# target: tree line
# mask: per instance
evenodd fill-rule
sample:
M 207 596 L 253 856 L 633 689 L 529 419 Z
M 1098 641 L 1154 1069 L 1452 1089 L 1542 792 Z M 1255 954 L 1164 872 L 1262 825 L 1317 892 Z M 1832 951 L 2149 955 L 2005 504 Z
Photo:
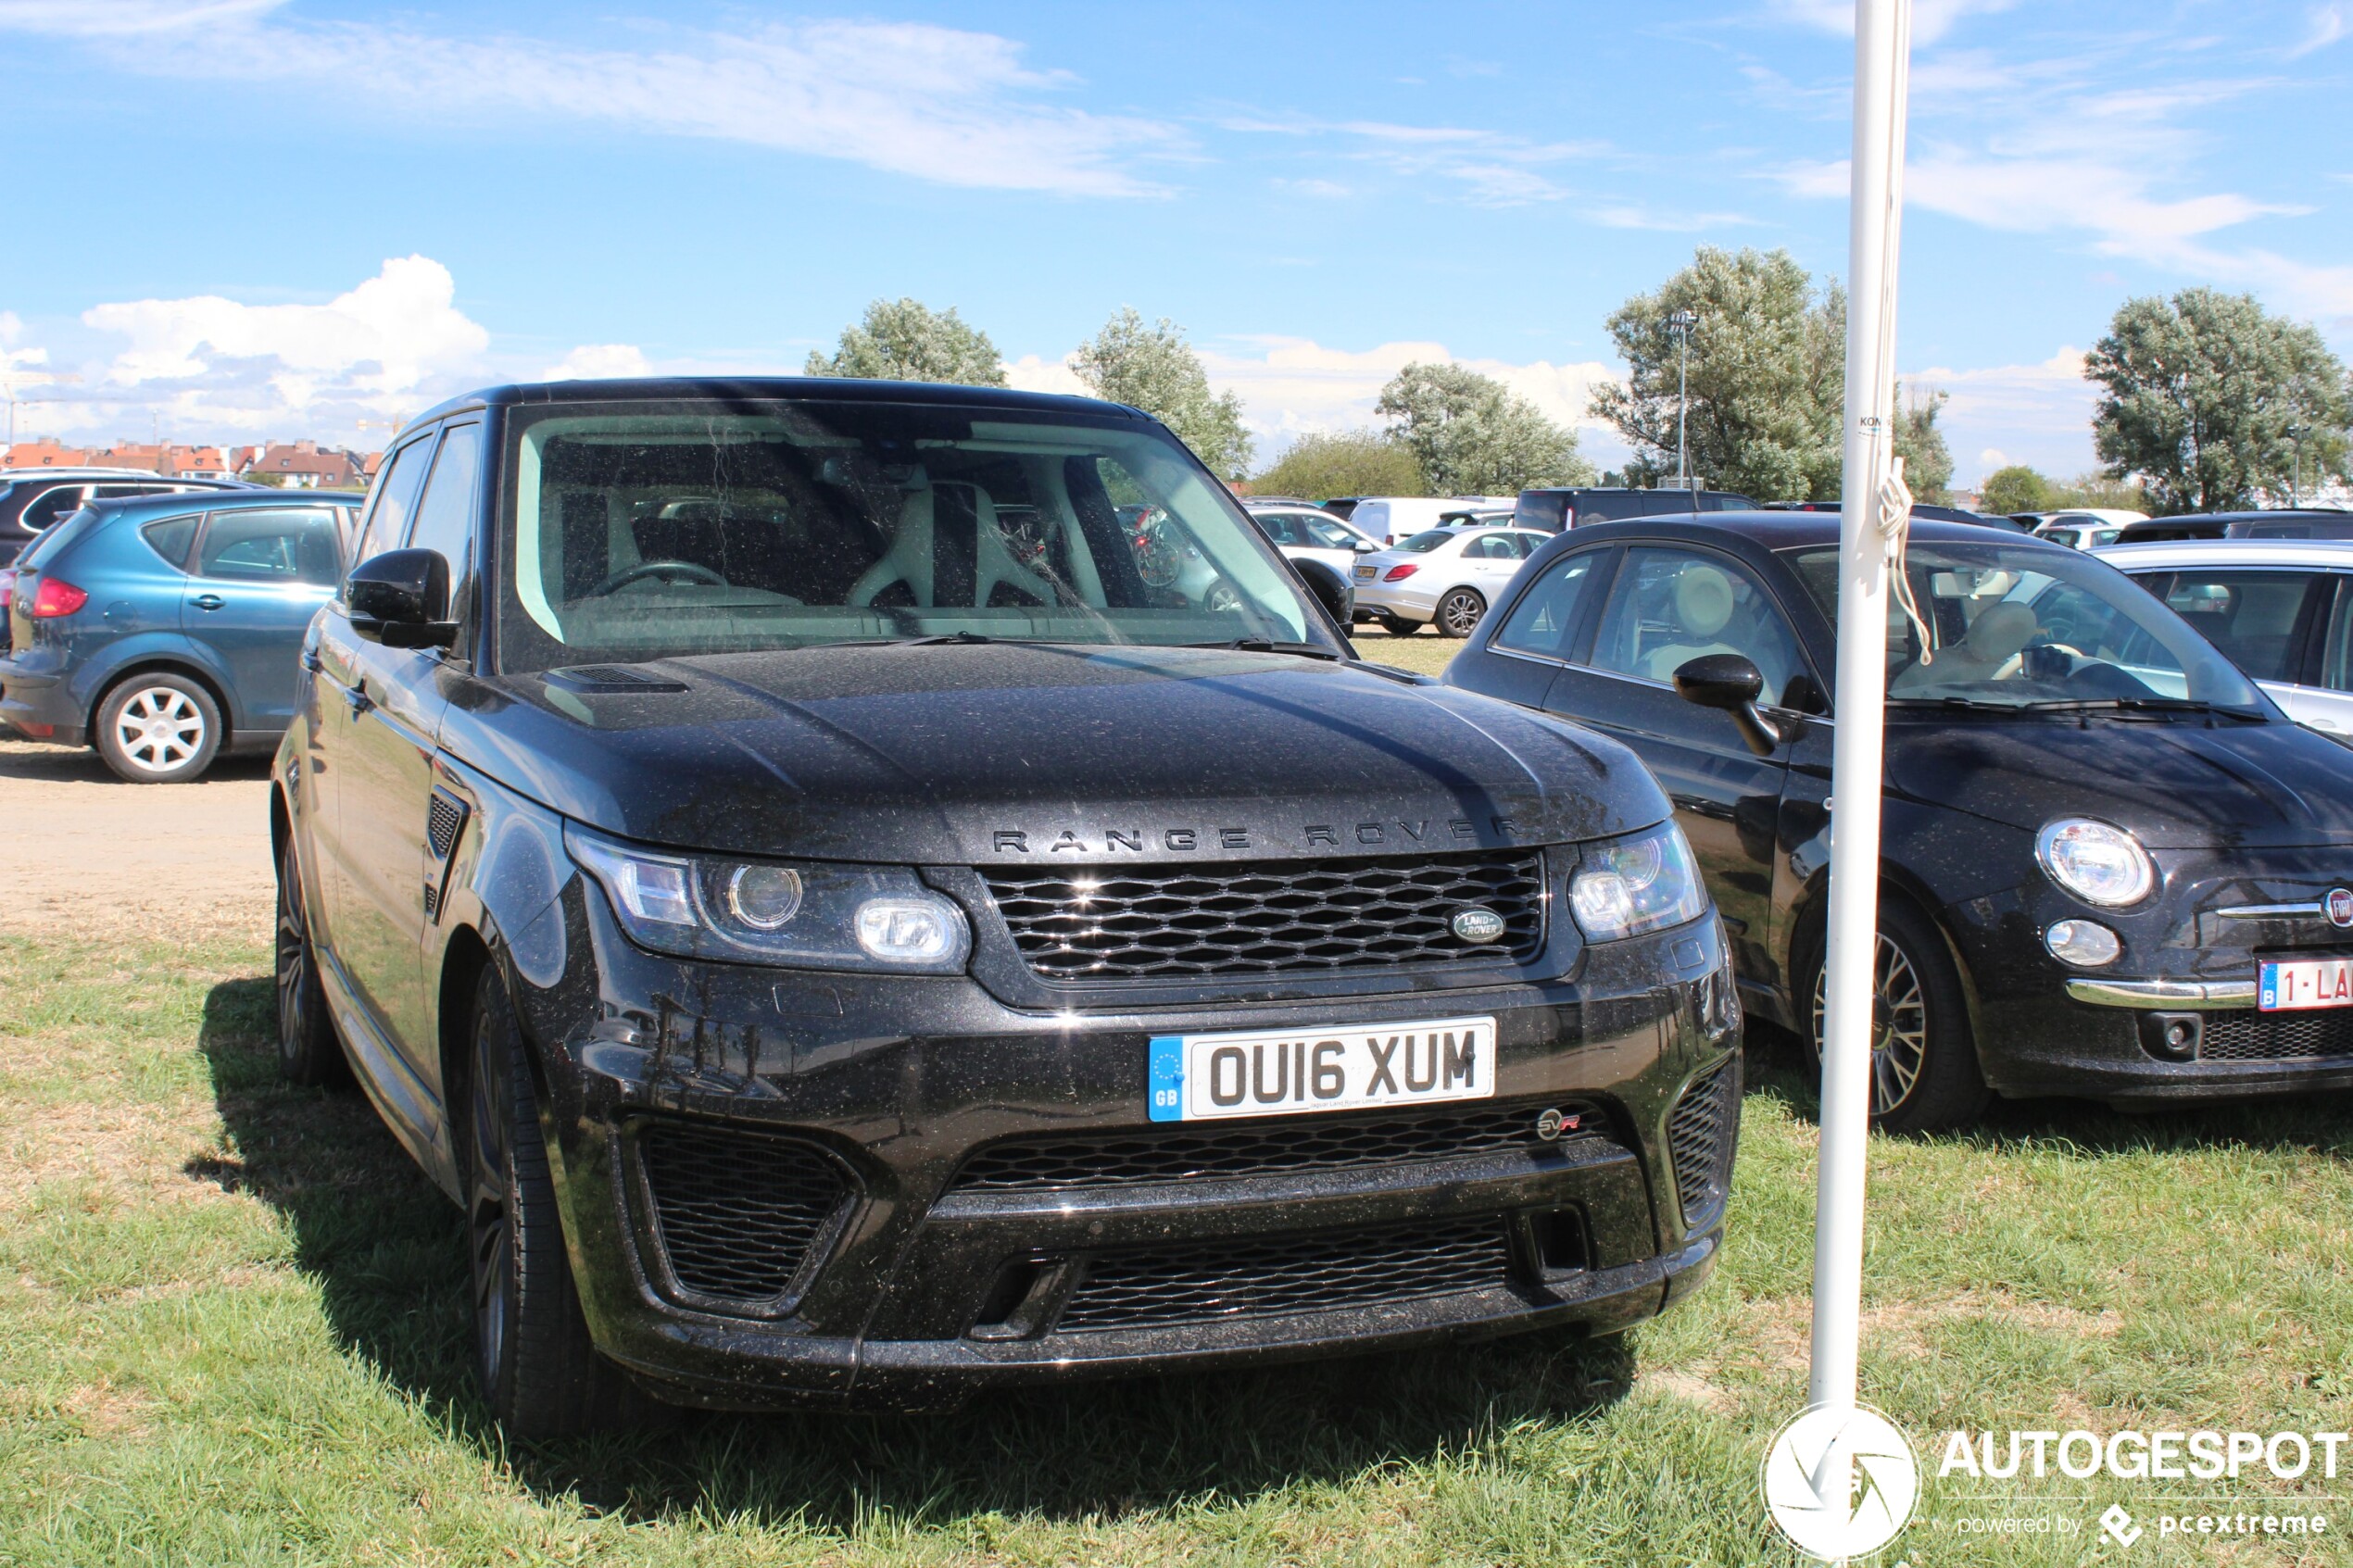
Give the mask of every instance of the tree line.
M 1532 484 L 1655 484 L 1676 472 L 1679 409 L 1692 472 L 1710 486 L 1768 500 L 1838 500 L 1841 479 L 1846 296 L 1835 278 L 1818 282 L 1785 251 L 1705 247 L 1655 292 L 1629 298 L 1604 323 L 1629 375 L 1594 392 L 1589 413 L 1615 428 L 1633 452 L 1624 469 L 1597 476 L 1575 435 L 1501 381 L 1454 363 L 1408 364 L 1385 385 L 1375 408 L 1382 425 L 1299 437 L 1269 466 L 1252 474 L 1253 444 L 1233 393 L 1215 394 L 1182 328 L 1125 307 L 1065 361 L 1092 393 L 1160 417 L 1218 474 L 1259 492 L 1295 495 L 1507 495 Z M 2127 299 L 2086 358 L 2085 376 L 2100 390 L 2092 422 L 2099 470 L 2062 486 L 2020 465 L 1988 476 L 1979 505 L 1991 512 L 2112 505 L 2161 513 L 2223 509 L 2284 498 L 2347 477 L 2353 446 L 2353 380 L 2313 326 L 2271 314 L 2251 296 L 2193 288 L 2165 298 Z M 1005 385 L 1003 362 L 985 332 L 906 298 L 875 302 L 829 355 L 812 353 L 808 373 Z M 1899 387 L 1894 445 L 1915 495 L 1943 501 L 1955 466 L 1938 421 L 1944 393 Z M 1680 337 L 1669 323 L 1686 312 Z

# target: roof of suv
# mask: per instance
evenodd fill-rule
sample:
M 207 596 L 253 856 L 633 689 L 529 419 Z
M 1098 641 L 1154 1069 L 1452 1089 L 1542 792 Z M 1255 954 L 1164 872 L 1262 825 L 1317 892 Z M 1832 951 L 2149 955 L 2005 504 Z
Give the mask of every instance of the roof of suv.
M 2343 570 L 2353 566 L 2353 540 L 2324 540 L 2284 538 L 2228 538 L 2218 540 L 2187 540 L 2111 545 L 2095 547 L 2090 553 L 2121 570 L 2142 570 L 2168 566 L 2203 567 L 2215 566 L 2315 567 Z
M 1693 514 L 1677 511 L 1583 525 L 1554 537 L 1574 542 L 1573 548 L 1646 533 L 1703 541 L 1712 534 L 1733 533 L 1768 551 L 1838 544 L 1840 533 L 1840 513 L 1756 510 Z M 2022 532 L 1986 529 L 1983 525 L 1919 519 L 1910 523 L 1909 535 L 1914 540 L 1982 545 L 1996 541 L 2007 546 L 2040 547 L 2071 554 L 2068 547 Z
M 448 399 L 415 417 L 395 439 L 446 415 L 471 408 L 594 402 L 648 402 L 735 398 L 754 401 L 785 399 L 925 404 L 1033 410 L 1039 412 L 1118 412 L 1141 420 L 1151 417 L 1129 406 L 1077 396 L 962 384 L 799 376 L 608 379 L 509 384 L 483 388 Z

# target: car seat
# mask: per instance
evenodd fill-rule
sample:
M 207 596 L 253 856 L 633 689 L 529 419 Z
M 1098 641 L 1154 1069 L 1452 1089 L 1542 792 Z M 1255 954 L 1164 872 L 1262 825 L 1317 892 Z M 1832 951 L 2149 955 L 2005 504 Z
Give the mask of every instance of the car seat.
M 978 484 L 952 481 L 929 482 L 918 471 L 911 480 L 898 526 L 886 555 L 862 575 L 846 598 L 849 605 L 864 608 L 895 585 L 903 585 L 917 608 L 986 608 L 1000 587 L 1008 587 L 1046 607 L 1056 602 L 1052 589 L 1041 577 L 1012 558 L 989 494 Z
M 1737 605 L 1734 586 L 1729 575 L 1718 568 L 1702 563 L 1690 563 L 1678 571 L 1671 592 L 1669 608 L 1673 624 L 1667 634 L 1674 640 L 1651 649 L 1642 659 L 1643 673 L 1654 680 L 1671 684 L 1675 671 L 1692 659 L 1719 654 L 1742 654 L 1743 650 L 1722 640 L 1720 635 L 1733 620 Z
M 2001 602 L 1980 612 L 1960 642 L 1939 651 L 1932 664 L 1915 663 L 1898 673 L 1891 684 L 1897 688 L 1948 682 L 1983 682 L 2007 678 L 2020 665 L 2023 649 L 2038 630 L 2038 620 L 2031 606 L 2016 602 Z

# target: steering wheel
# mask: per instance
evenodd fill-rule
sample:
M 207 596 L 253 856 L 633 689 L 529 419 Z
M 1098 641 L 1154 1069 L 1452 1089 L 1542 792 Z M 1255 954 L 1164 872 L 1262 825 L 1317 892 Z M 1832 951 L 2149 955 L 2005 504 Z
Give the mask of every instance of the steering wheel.
M 660 559 L 637 564 L 610 576 L 590 592 L 587 596 L 603 596 L 640 580 L 649 577 L 681 575 L 713 586 L 725 587 L 731 585 L 725 577 L 712 570 L 694 562 L 673 559 Z

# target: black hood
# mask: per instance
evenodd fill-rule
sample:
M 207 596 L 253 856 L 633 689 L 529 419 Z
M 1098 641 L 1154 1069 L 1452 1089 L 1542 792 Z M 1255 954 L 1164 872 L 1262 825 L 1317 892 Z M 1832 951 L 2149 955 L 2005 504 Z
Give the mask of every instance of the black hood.
M 451 709 L 446 739 L 451 752 L 571 817 L 626 838 L 688 848 L 921 864 L 1086 863 L 1114 859 L 1253 859 L 1398 853 L 1581 840 L 1637 830 L 1667 818 L 1667 800 L 1629 750 L 1574 725 L 1436 684 L 1342 663 L 1237 651 L 1021 645 L 828 647 L 657 661 L 623 672 L 672 682 L 671 690 L 611 691 L 566 674 L 501 679 Z
M 2056 816 L 2091 816 L 2129 829 L 2152 848 L 2281 847 L 2353 843 L 2353 751 L 2284 719 L 2263 723 L 2193 717 L 2120 718 L 2108 715 L 1908 719 L 1892 710 L 1887 734 L 1887 778 L 1903 794 L 2032 832 Z

